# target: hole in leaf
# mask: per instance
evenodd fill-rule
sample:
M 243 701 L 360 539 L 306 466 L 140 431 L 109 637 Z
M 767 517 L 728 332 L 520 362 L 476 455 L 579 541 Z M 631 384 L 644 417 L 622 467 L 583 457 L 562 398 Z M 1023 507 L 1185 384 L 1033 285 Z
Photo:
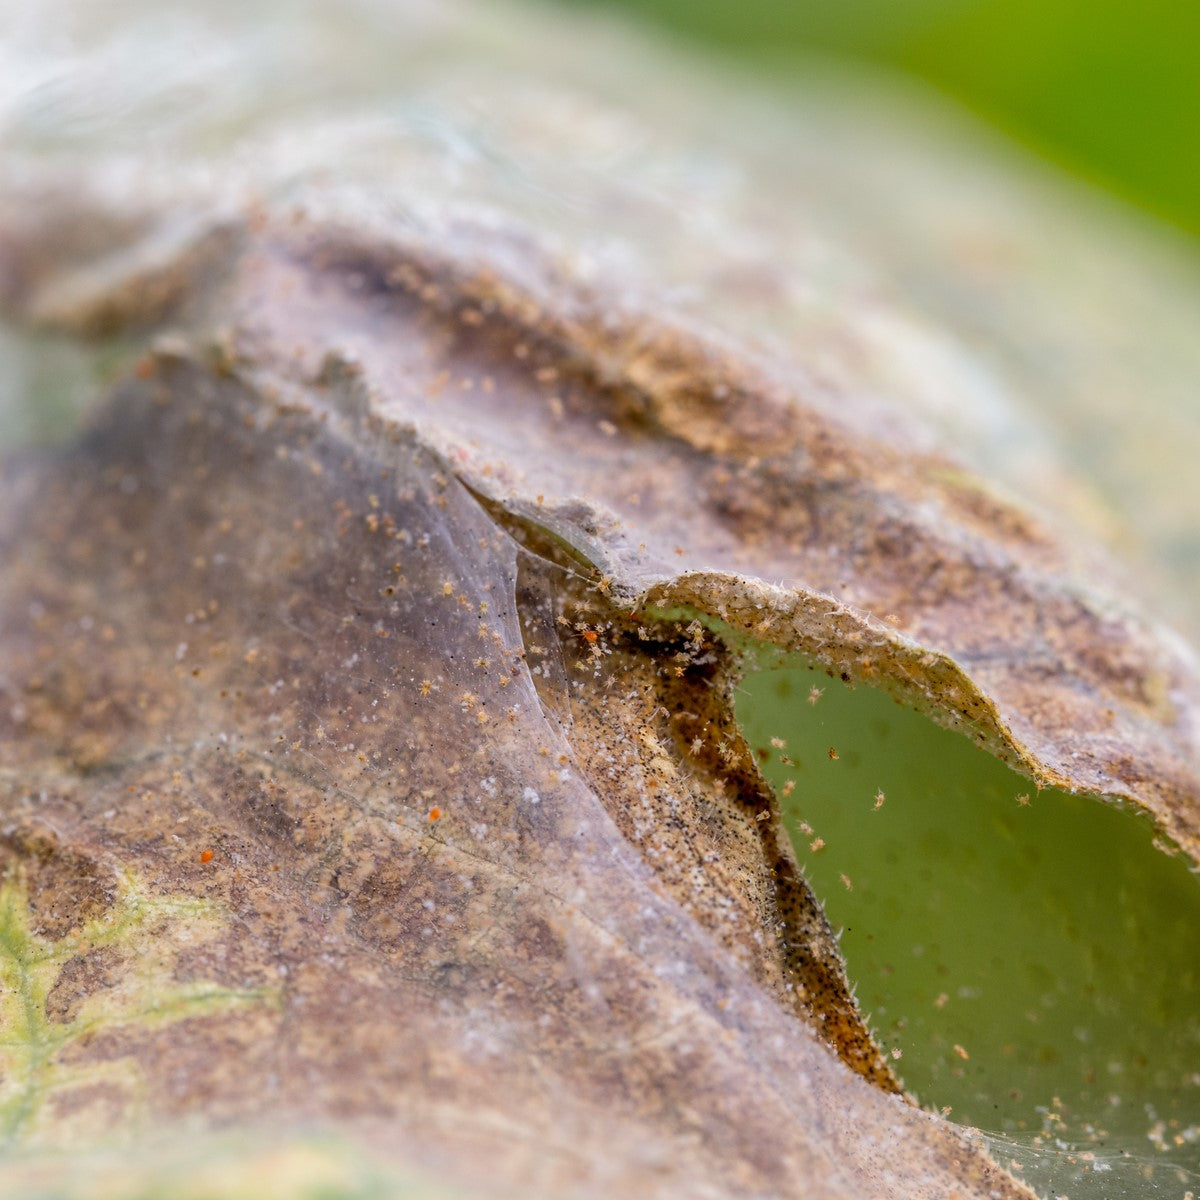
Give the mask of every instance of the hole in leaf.
M 738 700 L 738 719 L 779 799 L 800 863 L 836 930 L 862 1011 L 908 1087 L 926 1106 L 950 1110 L 951 1120 L 982 1130 L 997 1158 L 1044 1193 L 1094 1197 L 1182 1195 L 1200 1179 L 1200 882 L 1182 858 L 1157 850 L 1151 821 L 1126 809 L 1035 785 L 966 738 L 866 687 L 851 688 L 819 671 L 791 667 L 750 672 Z

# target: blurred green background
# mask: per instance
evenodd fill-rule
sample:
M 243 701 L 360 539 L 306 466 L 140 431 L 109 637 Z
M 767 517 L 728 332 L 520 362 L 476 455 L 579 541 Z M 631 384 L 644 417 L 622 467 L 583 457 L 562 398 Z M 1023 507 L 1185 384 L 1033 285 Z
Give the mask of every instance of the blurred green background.
M 1037 153 L 1177 225 L 1195 237 L 1200 234 L 1200 0 L 560 0 L 564 4 L 629 10 L 769 73 L 797 74 L 814 54 L 835 56 L 912 76 L 946 94 Z

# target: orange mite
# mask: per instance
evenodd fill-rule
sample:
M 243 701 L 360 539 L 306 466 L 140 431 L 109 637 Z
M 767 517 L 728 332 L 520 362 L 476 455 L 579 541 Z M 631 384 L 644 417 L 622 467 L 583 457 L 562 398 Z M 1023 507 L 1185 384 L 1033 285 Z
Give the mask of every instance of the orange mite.
M 214 852 L 210 849 L 205 849 L 200 855 L 200 863 L 207 863 L 213 860 L 214 856 Z
M 598 632 L 591 630 L 585 630 L 581 632 L 584 639 L 590 643 L 595 643 L 598 639 Z
M 442 815 L 442 810 L 438 807 L 434 807 L 429 810 L 428 818 L 431 822 L 439 820 Z

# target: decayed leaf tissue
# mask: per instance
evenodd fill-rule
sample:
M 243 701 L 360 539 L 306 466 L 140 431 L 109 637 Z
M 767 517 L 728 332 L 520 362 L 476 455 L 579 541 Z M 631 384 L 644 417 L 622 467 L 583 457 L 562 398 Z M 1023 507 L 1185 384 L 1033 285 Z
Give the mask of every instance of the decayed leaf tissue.
M 732 710 L 748 646 L 774 646 L 917 708 L 1048 785 L 1140 806 L 1183 854 L 1200 859 L 1200 673 L 1185 638 L 1195 632 L 1200 287 L 1148 233 L 944 124 L 935 128 L 831 79 L 786 98 L 752 95 L 623 31 L 503 4 L 353 2 L 321 12 L 143 4 L 3 6 L 9 36 L 0 199 L 4 459 L 0 468 L 0 1132 L 0 1185 L 7 1196 L 1019 1197 L 1033 1194 L 971 1134 L 910 1098 L 856 1006 L 835 933 L 803 877 L 773 794 Z

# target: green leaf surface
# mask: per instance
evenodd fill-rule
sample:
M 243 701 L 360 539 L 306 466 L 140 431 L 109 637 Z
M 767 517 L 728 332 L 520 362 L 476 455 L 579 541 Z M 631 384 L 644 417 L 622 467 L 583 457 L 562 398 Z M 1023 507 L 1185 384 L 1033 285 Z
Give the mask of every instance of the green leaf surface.
M 737 712 L 777 794 L 802 868 L 835 928 L 860 1005 L 906 1083 L 924 1102 L 997 1139 L 1039 1187 L 1078 1196 L 1123 1196 L 1146 1169 L 1162 1184 L 1200 1178 L 1200 969 L 1196 955 L 1200 925 L 1200 882 L 1175 850 L 1170 858 L 1145 817 L 1052 788 L 1042 789 L 958 735 L 864 686 L 853 690 L 824 672 L 793 666 L 755 671 L 743 684 Z

